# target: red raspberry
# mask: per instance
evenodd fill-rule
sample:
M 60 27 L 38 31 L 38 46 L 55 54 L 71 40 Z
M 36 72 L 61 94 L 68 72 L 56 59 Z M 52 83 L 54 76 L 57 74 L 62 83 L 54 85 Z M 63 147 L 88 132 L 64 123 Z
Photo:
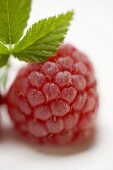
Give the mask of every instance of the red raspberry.
M 28 65 L 20 71 L 16 79 L 11 87 L 7 96 L 8 110 L 11 117 L 16 127 L 23 135 L 35 137 L 38 142 L 45 143 L 53 143 L 62 144 L 69 143 L 75 140 L 78 135 L 88 134 L 89 131 L 94 127 L 96 115 L 96 111 L 98 106 L 98 98 L 96 86 L 96 82 L 92 65 L 86 56 L 71 45 L 67 44 L 60 47 L 55 56 L 51 58 L 47 61 L 43 63 L 38 64 L 30 64 Z

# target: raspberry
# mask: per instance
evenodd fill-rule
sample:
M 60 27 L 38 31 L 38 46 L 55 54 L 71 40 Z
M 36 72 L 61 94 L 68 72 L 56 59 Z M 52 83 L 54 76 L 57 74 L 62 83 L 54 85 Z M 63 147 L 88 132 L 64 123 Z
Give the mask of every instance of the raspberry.
M 96 80 L 94 75 L 94 71 L 92 65 L 86 56 L 81 52 L 72 46 L 68 44 L 64 44 L 59 48 L 54 57 L 52 57 L 47 61 L 43 63 L 37 64 L 28 64 L 25 68 L 21 69 L 16 78 L 8 93 L 7 98 L 8 110 L 11 117 L 16 127 L 19 132 L 26 136 L 35 138 L 38 142 L 43 143 L 47 143 L 64 144 L 69 143 L 75 140 L 78 136 L 82 135 L 83 136 L 93 128 L 95 124 L 96 113 L 98 106 L 98 97 L 96 84 Z

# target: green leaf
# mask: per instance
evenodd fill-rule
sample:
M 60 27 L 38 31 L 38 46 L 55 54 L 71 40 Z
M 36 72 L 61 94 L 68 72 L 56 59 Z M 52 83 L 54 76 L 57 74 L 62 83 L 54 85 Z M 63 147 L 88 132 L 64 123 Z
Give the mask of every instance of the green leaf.
M 5 66 L 1 68 L 0 69 L 0 89 L 5 88 L 7 82 L 9 70 L 9 66 Z
M 22 35 L 25 27 L 26 27 L 27 21 L 27 20 L 29 17 L 30 8 L 31 4 L 31 0 L 0 0 L 0 41 L 1 41 L 6 44 L 14 44 L 18 42 Z
M 40 20 L 40 21 L 32 25 L 32 26 L 28 31 L 22 40 L 14 47 L 13 52 L 14 56 L 21 60 L 29 62 L 33 62 L 44 61 L 49 57 L 55 53 L 58 47 L 63 41 L 68 30 L 68 26 L 69 26 L 73 16 L 73 11 L 70 11 L 65 14 L 59 14 L 61 15 L 51 17 L 47 19 Z
M 7 64 L 7 63 L 9 56 L 9 51 L 7 47 L 0 42 L 0 67 L 1 67 Z

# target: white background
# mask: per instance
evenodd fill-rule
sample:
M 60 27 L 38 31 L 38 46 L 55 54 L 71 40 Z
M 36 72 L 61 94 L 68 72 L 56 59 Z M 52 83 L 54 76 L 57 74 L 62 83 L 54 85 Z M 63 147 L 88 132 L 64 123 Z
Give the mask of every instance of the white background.
M 100 108 L 98 114 L 98 123 L 97 136 L 96 140 L 94 144 L 91 148 L 87 149 L 79 149 L 75 146 L 63 147 L 49 147 L 37 146 L 26 142 L 20 139 L 13 129 L 9 128 L 9 131 L 6 127 L 2 132 L 2 136 L 0 140 L 0 170 L 76 170 L 113 170 L 113 0 L 49 0 L 34 0 L 33 3 L 31 17 L 29 21 L 29 25 L 36 21 L 40 18 L 49 16 L 64 12 L 71 9 L 75 10 L 75 17 L 72 23 L 72 25 L 65 41 L 72 43 L 89 55 L 95 67 L 97 77 L 99 86 L 100 102 Z M 13 79 L 14 71 L 18 70 L 17 69 L 17 65 L 19 67 L 20 63 L 16 61 L 13 70 L 10 75 L 10 80 L 9 84 L 11 83 L 11 79 Z M 6 114 L 4 110 L 2 112 L 2 117 L 6 119 Z M 6 124 L 8 120 L 3 122 Z

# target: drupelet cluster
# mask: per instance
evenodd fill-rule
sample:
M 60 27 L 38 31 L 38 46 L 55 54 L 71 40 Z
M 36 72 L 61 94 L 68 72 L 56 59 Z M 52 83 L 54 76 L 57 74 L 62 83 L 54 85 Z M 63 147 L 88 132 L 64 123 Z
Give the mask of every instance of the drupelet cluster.
M 66 144 L 76 140 L 76 138 L 82 134 L 88 134 L 86 133 L 95 126 L 96 112 L 98 105 L 98 97 L 95 77 L 94 72 L 92 65 L 88 59 L 87 56 L 74 47 L 68 44 L 63 44 L 56 52 L 55 56 L 50 57 L 48 61 L 41 63 L 28 64 L 28 65 L 20 70 L 17 76 L 8 93 L 7 97 L 8 111 L 10 116 L 14 123 L 16 128 L 19 132 L 25 136 L 34 138 L 40 143 Z

